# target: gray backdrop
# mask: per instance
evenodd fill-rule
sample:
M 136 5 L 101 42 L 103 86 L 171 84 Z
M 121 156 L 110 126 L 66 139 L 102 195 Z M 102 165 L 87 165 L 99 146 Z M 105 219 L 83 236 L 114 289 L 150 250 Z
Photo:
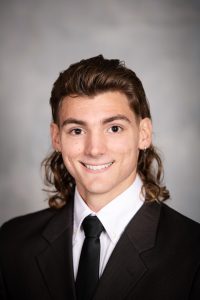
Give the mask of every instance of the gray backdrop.
M 0 18 L 1 67 L 0 72 L 0 126 L 1 130 L 0 139 L 1 146 L 0 165 L 0 223 L 12 217 L 47 207 L 46 195 L 42 190 L 43 186 L 41 177 L 40 166 L 41 161 L 51 148 L 49 136 L 50 110 L 48 103 L 52 84 L 57 77 L 60 71 L 65 69 L 70 63 L 102 53 L 109 58 L 119 58 L 125 61 L 128 66 L 134 69 L 143 82 L 151 107 L 154 123 L 154 141 L 162 151 L 165 165 L 165 180 L 172 196 L 169 205 L 193 219 L 200 221 L 200 201 L 199 197 L 200 173 L 199 155 L 200 151 L 199 133 L 200 125 L 199 83 L 200 67 L 200 1 L 173 0 L 104 0 L 100 1 L 90 0 L 55 1 L 49 0 L 7 0 L 1 1 Z

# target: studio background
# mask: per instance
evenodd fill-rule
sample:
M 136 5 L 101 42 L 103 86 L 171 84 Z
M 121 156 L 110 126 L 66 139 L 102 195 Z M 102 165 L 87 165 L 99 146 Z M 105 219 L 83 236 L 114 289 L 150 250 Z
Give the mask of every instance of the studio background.
M 7 1 L 0 1 L 1 5 L 0 16 L 0 39 L 1 43 L 0 62 L 0 178 L 0 224 L 13 217 L 47 207 L 47 194 L 42 191 L 43 185 L 41 175 L 40 164 L 42 160 L 51 149 L 49 130 L 51 115 L 49 104 L 50 91 L 53 83 L 61 71 L 80 59 L 102 54 L 107 58 L 118 58 L 125 61 L 127 66 L 133 69 L 142 81 L 151 107 L 154 129 L 154 142 L 161 150 L 165 168 L 165 181 L 171 193 L 171 199 L 167 203 L 182 213 L 195 220 L 200 222 L 200 199 L 199 195 L 200 177 L 200 161 L 199 157 L 200 149 L 200 102 L 199 98 L 200 58 L 200 1 L 173 0 L 101 0 L 74 0 L 70 1 L 36 0 L 13 0 Z

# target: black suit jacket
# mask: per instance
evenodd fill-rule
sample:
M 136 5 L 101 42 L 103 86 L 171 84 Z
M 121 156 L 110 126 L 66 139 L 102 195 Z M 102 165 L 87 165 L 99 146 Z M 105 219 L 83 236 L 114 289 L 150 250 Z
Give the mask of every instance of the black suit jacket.
M 164 204 L 152 203 L 145 203 L 130 222 L 122 235 L 109 260 L 101 278 L 93 300 L 119 300 L 126 299 L 141 300 L 145 299 L 152 300 L 200 300 L 200 225 L 178 213 Z M 60 210 L 49 209 L 14 219 L 4 224 L 1 229 L 0 236 L 0 299 L 33 300 L 76 300 L 74 281 L 72 255 L 73 204 L 73 200 Z

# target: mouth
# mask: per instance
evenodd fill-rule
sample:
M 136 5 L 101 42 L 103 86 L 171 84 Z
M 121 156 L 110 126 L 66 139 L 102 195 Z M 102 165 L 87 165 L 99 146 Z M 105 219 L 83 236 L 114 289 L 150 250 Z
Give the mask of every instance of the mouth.
M 115 161 L 103 164 L 95 165 L 88 164 L 81 162 L 83 166 L 87 168 L 89 170 L 95 171 L 99 171 L 109 168 L 114 162 Z

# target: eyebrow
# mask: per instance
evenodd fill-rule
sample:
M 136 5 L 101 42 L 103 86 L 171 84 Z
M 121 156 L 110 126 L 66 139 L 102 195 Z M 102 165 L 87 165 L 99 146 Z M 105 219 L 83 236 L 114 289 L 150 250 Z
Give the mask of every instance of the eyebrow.
M 122 120 L 128 122 L 126 123 L 131 123 L 130 119 L 124 115 L 120 114 L 119 114 L 103 119 L 102 122 L 103 125 L 110 123 L 114 121 Z M 64 120 L 61 126 L 63 127 L 69 124 L 75 124 L 83 126 L 86 126 L 87 125 L 87 121 L 86 123 L 85 121 L 74 118 L 66 118 L 68 119 Z
M 130 119 L 124 115 L 120 114 L 116 114 L 118 115 L 115 115 L 111 117 L 104 119 L 102 123 L 105 124 L 115 121 L 119 120 L 123 120 L 129 123 L 131 123 Z
M 65 120 L 64 120 L 61 126 L 63 127 L 69 124 L 75 124 L 85 126 L 86 124 L 86 122 L 78 119 L 73 118 L 69 118 Z

